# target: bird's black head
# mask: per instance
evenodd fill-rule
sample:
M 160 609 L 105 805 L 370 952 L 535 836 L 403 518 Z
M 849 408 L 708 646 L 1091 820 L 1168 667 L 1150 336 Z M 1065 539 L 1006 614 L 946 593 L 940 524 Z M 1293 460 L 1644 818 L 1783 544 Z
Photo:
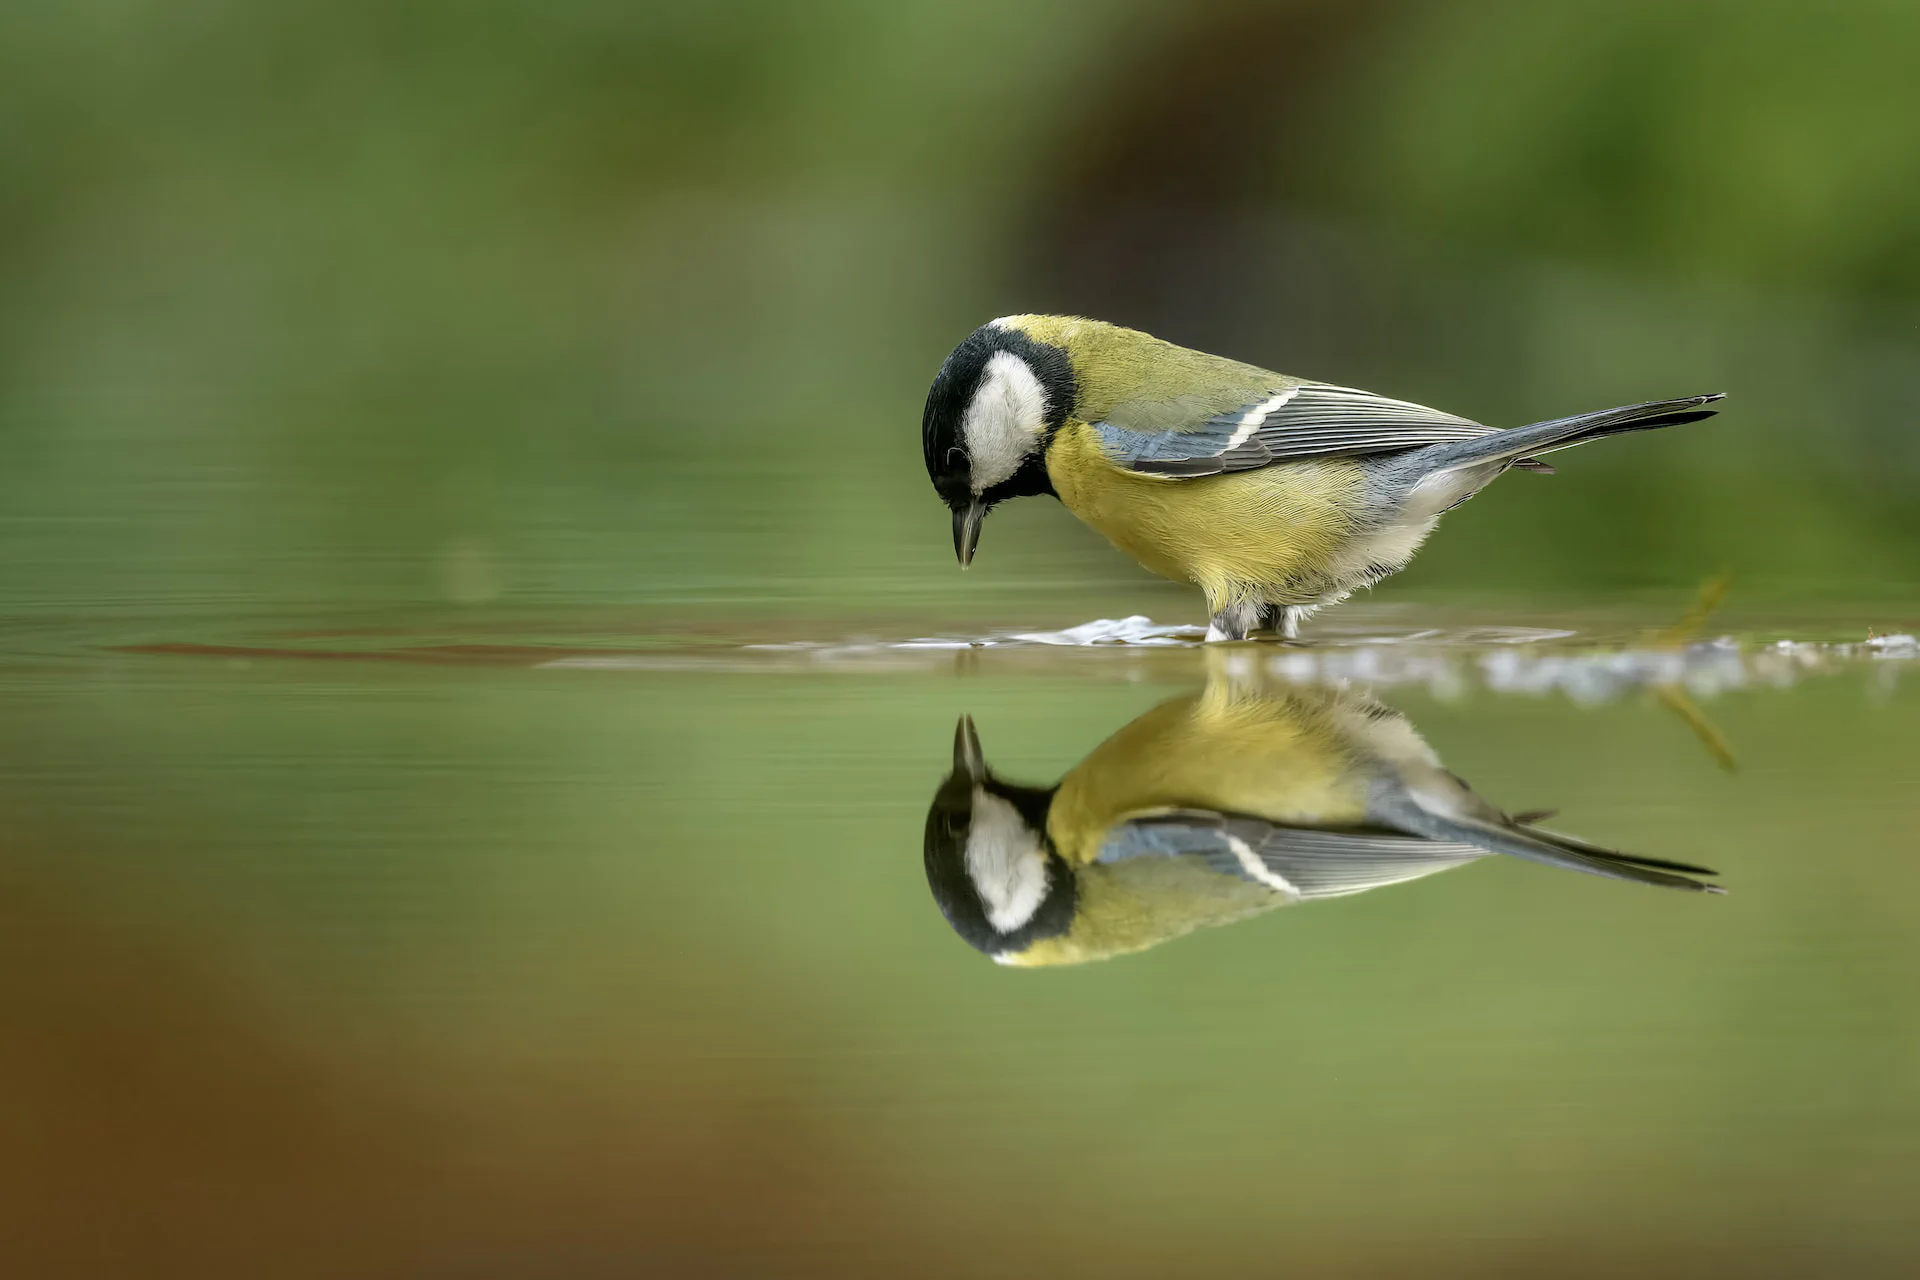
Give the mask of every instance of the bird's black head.
M 949 355 L 930 388 L 923 416 L 923 445 L 928 472 L 936 491 L 953 513 L 956 554 L 963 567 L 970 562 L 984 515 L 994 504 L 1011 497 L 1053 493 L 1043 459 L 1048 441 L 1074 412 L 1077 385 L 1069 357 L 1063 349 L 1034 339 L 1003 319 L 978 328 Z
M 928 883 L 941 912 L 955 932 L 976 949 L 999 960 L 1015 957 L 1038 941 L 1066 933 L 1073 923 L 1077 895 L 1073 873 L 1045 836 L 1046 813 L 1054 792 L 1002 783 L 987 771 L 971 719 L 963 717 L 956 731 L 953 769 L 936 793 L 926 824 L 924 858 Z

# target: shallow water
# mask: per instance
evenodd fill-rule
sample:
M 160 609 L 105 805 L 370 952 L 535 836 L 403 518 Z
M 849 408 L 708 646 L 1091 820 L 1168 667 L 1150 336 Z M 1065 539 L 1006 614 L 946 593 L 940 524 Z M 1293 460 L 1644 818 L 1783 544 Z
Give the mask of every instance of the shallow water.
M 1914 1209 L 1920 1138 L 1914 778 L 1920 769 L 1920 663 L 1905 640 L 1780 645 L 1781 635 L 1674 638 L 1660 622 L 1448 618 L 1444 627 L 1358 610 L 1305 646 L 1202 646 L 1130 623 L 1132 642 L 1083 648 L 904 624 L 862 639 L 789 625 L 665 632 L 608 614 L 121 621 L 14 628 L 0 679 L 4 996 L 4 1225 L 20 1256 L 103 1270 L 157 1257 L 274 1274 L 634 1274 L 648 1270 L 977 1275 L 1089 1269 L 1125 1275 L 1418 1271 L 1429 1274 L 1683 1272 L 1907 1274 L 1920 1259 Z M 956 719 L 970 714 L 997 775 L 1049 786 L 1160 704 L 1251 684 L 1269 707 L 1379 699 L 1492 803 L 1611 848 L 1713 867 L 1726 897 L 1670 892 L 1497 857 L 1331 901 L 1304 901 L 1097 963 L 1028 973 L 993 964 L 947 926 L 922 867 L 928 808 L 951 763 Z

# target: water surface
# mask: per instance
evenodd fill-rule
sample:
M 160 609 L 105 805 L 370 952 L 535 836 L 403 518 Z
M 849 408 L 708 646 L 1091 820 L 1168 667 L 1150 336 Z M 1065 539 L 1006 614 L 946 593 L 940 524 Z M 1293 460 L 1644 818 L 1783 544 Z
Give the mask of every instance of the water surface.
M 113 1264 L 140 1256 L 304 1273 L 631 1273 L 635 1265 L 785 1273 L 990 1275 L 1093 1266 L 1113 1274 L 1438 1271 L 1794 1270 L 1807 1260 L 1894 1275 L 1920 1261 L 1913 1209 L 1920 1123 L 1913 779 L 1920 768 L 1919 688 L 1901 645 L 1783 648 L 1770 639 L 1663 645 L 1653 624 L 1594 632 L 1507 617 L 1440 629 L 1356 619 L 1305 648 L 1170 645 L 899 647 L 898 640 L 988 640 L 902 624 L 888 637 L 649 632 L 607 615 L 454 616 L 15 629 L 0 677 L 4 898 L 5 1228 L 28 1256 Z M 1230 677 L 1323 697 L 1378 699 L 1493 803 L 1610 847 L 1716 868 L 1727 896 L 1674 893 L 1492 857 L 1353 896 L 1288 906 L 1114 959 L 1040 973 L 995 966 L 952 931 L 928 889 L 922 837 L 961 714 L 973 716 L 997 773 L 1044 787 L 1150 709 Z

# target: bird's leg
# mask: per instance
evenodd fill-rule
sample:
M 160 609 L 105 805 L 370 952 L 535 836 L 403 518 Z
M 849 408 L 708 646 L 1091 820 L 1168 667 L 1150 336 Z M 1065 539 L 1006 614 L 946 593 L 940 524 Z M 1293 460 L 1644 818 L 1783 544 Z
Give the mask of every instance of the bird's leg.
M 1284 640 L 1297 640 L 1302 621 L 1308 612 L 1307 608 L 1280 604 L 1266 604 L 1260 612 L 1260 629 L 1274 631 Z
M 1206 637 L 1207 642 L 1222 641 L 1243 641 L 1260 618 L 1259 605 L 1252 601 L 1242 600 L 1224 606 L 1212 616 Z

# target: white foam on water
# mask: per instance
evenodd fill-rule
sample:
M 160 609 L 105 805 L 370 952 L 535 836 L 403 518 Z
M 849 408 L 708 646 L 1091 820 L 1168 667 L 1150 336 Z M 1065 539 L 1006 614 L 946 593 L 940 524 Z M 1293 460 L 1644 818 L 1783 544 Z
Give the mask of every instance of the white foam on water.
M 1902 659 L 1920 658 L 1920 639 L 1910 634 L 1895 634 L 1891 635 L 1870 637 L 1865 643 L 1865 647 L 1874 652 L 1875 657 Z
M 1056 646 L 1119 645 L 1182 646 L 1204 641 L 1206 627 L 1179 624 L 1169 625 L 1157 624 L 1143 614 L 1115 620 L 1097 620 L 1059 631 L 1018 633 L 998 637 L 988 643 L 1021 643 Z
M 1811 677 L 1874 665 L 1890 680 L 1909 661 L 1920 662 L 1920 638 L 1902 632 L 1853 643 L 1782 641 L 1748 645 L 1726 638 L 1677 646 L 1579 647 L 1576 633 L 1541 628 L 1493 627 L 1366 636 L 1350 635 L 1289 644 L 1206 645 L 1203 626 L 1158 624 L 1142 614 L 1116 619 L 1101 619 L 1056 631 L 997 632 L 975 638 L 944 636 L 888 641 L 862 637 L 833 642 L 787 642 L 640 654 L 572 655 L 541 664 L 546 669 L 917 672 L 948 670 L 960 652 L 1002 653 L 1010 661 L 1048 649 L 1085 648 L 1107 651 L 1117 659 L 1084 668 L 1118 679 L 1145 679 L 1149 669 L 1120 656 L 1130 652 L 1217 649 L 1228 664 L 1299 685 L 1361 685 L 1380 688 L 1423 687 L 1436 698 L 1452 701 L 1476 690 L 1505 695 L 1564 697 L 1580 705 L 1599 705 L 1654 688 L 1679 688 L 1701 699 L 1747 688 L 1784 688 Z

